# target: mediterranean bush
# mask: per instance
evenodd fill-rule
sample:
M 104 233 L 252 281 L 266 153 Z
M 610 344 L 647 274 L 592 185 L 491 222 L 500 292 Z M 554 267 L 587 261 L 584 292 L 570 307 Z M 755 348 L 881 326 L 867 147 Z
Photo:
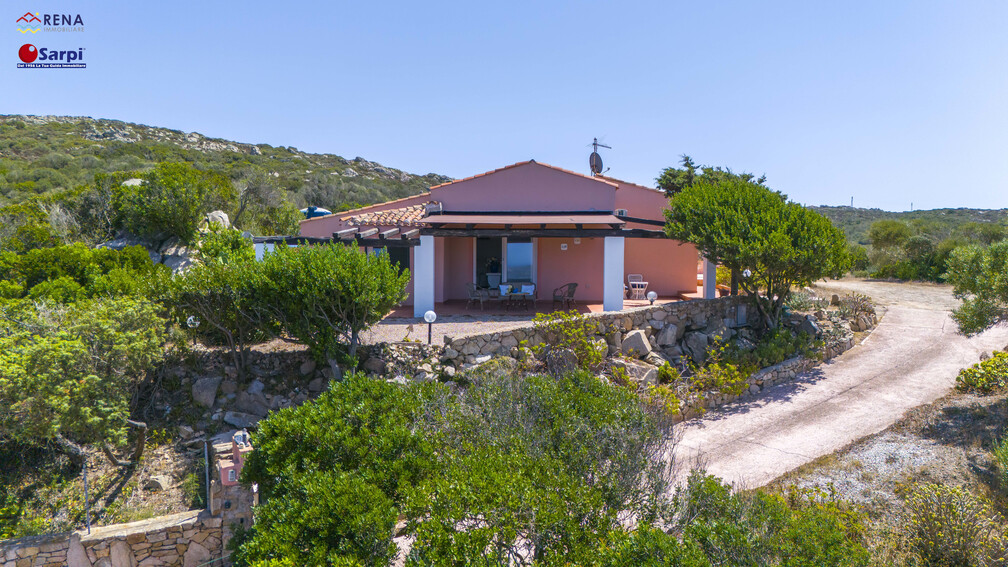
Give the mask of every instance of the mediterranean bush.
M 126 298 L 110 300 L 81 302 L 68 307 L 39 305 L 28 301 L 10 302 L 0 307 L 0 408 L 0 437 L 28 444 L 57 443 L 66 448 L 89 444 L 122 444 L 125 440 L 131 401 L 137 387 L 163 357 L 164 323 L 150 302 Z
M 982 567 L 1005 564 L 1008 543 L 1003 532 L 1003 522 L 995 514 L 986 500 L 973 495 L 963 488 L 937 484 L 926 484 L 913 487 L 906 502 L 908 513 L 906 526 L 910 536 L 910 543 L 924 564 L 930 566 L 947 566 Z
M 279 246 L 261 261 L 262 282 L 261 299 L 269 308 L 286 333 L 306 344 L 318 360 L 325 361 L 342 353 L 353 359 L 360 344 L 360 334 L 379 321 L 406 298 L 406 287 L 410 277 L 408 270 L 401 270 L 389 260 L 388 254 L 367 254 L 356 246 L 347 247 L 341 243 L 295 247 Z
M 200 221 L 207 212 L 225 207 L 237 198 L 237 192 L 229 179 L 222 175 L 197 169 L 190 164 L 165 162 L 141 175 L 142 183 L 134 186 L 118 185 L 114 189 L 112 206 L 119 226 L 137 235 L 150 235 L 165 234 L 174 236 L 187 243 L 194 242 Z
M 1003 437 L 995 443 L 992 452 L 994 459 L 998 477 L 998 483 L 1000 488 L 1004 494 L 1008 495 L 1008 437 Z
M 1003 390 L 1008 384 L 1008 352 L 997 351 L 989 358 L 960 371 L 956 379 L 956 389 L 962 392 L 971 392 L 983 395 L 991 394 Z
M 533 353 L 542 358 L 551 350 L 570 350 L 575 354 L 579 368 L 597 370 L 604 363 L 607 350 L 604 345 L 598 345 L 592 339 L 597 329 L 596 323 L 590 320 L 578 311 L 572 310 L 568 312 L 559 311 L 536 314 L 533 320 L 534 327 L 543 333 L 546 338 L 544 342 L 532 346 Z
M 756 344 L 751 348 L 746 349 L 736 342 L 724 346 L 723 358 L 749 371 L 747 375 L 759 369 L 774 365 L 799 355 L 811 358 L 817 358 L 821 356 L 821 341 L 817 341 L 804 332 L 795 333 L 787 329 L 775 329 L 763 333 Z
M 389 564 L 396 550 L 392 542 L 395 521 L 406 519 L 405 535 L 414 539 L 406 565 L 502 565 L 517 562 L 529 565 L 864 565 L 865 556 L 858 514 L 831 495 L 795 492 L 783 497 L 761 493 L 743 494 L 702 473 L 694 473 L 680 491 L 671 489 L 671 435 L 666 414 L 643 402 L 632 390 L 604 382 L 586 371 L 557 376 L 515 373 L 499 363 L 477 371 L 464 395 L 454 395 L 438 383 L 411 383 L 401 386 L 354 373 L 314 401 L 270 414 L 254 437 L 256 447 L 243 468 L 242 481 L 259 483 L 261 500 L 252 529 L 243 535 L 234 556 L 240 565 L 312 565 Z M 626 528 L 631 517 L 637 527 Z

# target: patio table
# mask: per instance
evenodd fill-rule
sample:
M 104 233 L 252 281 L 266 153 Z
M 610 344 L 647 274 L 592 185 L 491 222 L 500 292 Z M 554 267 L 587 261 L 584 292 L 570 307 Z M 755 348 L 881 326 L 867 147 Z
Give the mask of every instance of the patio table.
M 631 299 L 645 299 L 645 292 L 649 283 L 645 281 L 633 281 L 629 283 L 631 291 Z
M 507 294 L 506 299 L 505 308 L 508 309 L 514 307 L 516 308 L 520 304 L 523 309 L 527 310 L 531 293 L 514 292 Z

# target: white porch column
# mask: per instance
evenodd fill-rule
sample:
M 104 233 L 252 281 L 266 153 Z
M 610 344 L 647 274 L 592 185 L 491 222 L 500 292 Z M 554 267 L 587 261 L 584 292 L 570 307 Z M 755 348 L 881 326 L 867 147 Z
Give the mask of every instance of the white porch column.
M 703 259 L 703 299 L 717 298 L 716 283 L 716 265 L 706 258 Z
M 619 311 L 623 309 L 624 289 L 624 237 L 604 237 L 603 301 L 603 311 Z
M 430 235 L 421 235 L 419 238 L 420 244 L 414 248 L 413 292 L 414 316 L 422 318 L 425 312 L 434 309 L 435 301 L 434 286 L 435 276 L 435 248 L 434 237 Z

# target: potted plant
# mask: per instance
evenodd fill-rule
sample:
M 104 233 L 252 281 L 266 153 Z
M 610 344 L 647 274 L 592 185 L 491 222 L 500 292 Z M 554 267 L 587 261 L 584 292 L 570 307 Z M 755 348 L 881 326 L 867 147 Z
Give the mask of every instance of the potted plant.
M 499 258 L 495 257 L 489 257 L 485 264 L 485 271 L 489 288 L 495 288 L 499 286 L 501 282 L 501 262 Z

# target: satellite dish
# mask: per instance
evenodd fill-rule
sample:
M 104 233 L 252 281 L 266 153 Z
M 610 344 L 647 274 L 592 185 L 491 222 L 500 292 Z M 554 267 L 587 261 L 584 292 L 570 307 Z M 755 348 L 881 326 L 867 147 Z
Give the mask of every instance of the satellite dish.
M 593 151 L 589 158 L 589 162 L 590 168 L 593 174 L 597 175 L 602 173 L 603 169 L 603 162 L 601 157 L 598 153 Z

